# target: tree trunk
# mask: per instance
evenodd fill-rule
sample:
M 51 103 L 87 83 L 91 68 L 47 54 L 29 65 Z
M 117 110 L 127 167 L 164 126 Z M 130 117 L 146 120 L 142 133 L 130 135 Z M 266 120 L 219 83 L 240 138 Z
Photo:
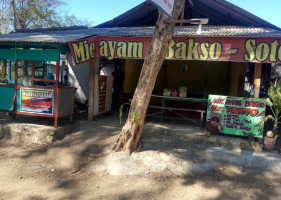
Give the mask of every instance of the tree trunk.
M 13 16 L 14 30 L 16 33 L 17 29 L 17 24 L 16 11 L 15 4 L 15 0 L 12 0 L 11 3 L 13 11 Z
M 159 9 L 159 18 L 157 22 L 155 32 L 152 40 L 150 44 L 149 50 L 143 64 L 138 83 L 132 100 L 128 118 L 117 140 L 113 146 L 113 150 L 118 151 L 123 151 L 130 154 L 134 151 L 139 151 L 141 146 L 140 145 L 140 139 L 142 132 L 147 109 L 151 96 L 157 77 L 162 65 L 166 55 L 168 47 L 173 35 L 175 25 L 172 23 L 164 23 L 165 20 L 168 20 L 168 16 Z M 173 19 L 178 19 L 181 11 L 184 5 L 184 0 L 176 0 L 175 3 Z

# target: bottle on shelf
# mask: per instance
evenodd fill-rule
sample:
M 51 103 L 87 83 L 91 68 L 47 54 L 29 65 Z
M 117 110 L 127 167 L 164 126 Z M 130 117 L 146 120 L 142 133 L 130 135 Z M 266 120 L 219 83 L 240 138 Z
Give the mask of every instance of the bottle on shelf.
M 251 86 L 250 94 L 250 98 L 253 98 L 254 96 L 254 88 L 255 87 Z

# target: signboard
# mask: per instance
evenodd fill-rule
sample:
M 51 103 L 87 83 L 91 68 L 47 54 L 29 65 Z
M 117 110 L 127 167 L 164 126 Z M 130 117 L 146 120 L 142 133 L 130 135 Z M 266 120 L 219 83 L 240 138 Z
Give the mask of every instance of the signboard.
M 49 115 L 53 115 L 54 111 L 54 92 L 53 90 L 41 89 L 21 88 L 20 91 L 20 112 L 33 113 Z
M 199 60 L 222 61 L 252 62 L 267 63 L 281 63 L 281 38 L 254 38 L 232 37 L 174 37 L 171 41 L 166 54 L 166 59 L 187 60 Z M 147 54 L 151 38 L 152 37 L 121 37 L 99 36 L 94 36 L 88 38 L 70 42 L 69 44 L 73 58 L 76 64 L 85 62 L 96 57 L 104 57 L 110 59 L 116 58 L 139 59 L 144 59 Z
M 171 18 L 173 15 L 175 0 L 150 0 L 150 2 L 151 2 L 159 8 Z
M 264 125 L 263 121 L 265 116 L 265 110 L 266 106 L 264 102 L 260 99 L 253 98 L 233 97 L 213 95 L 209 95 L 207 111 L 206 130 L 212 132 L 218 132 L 228 134 L 244 136 L 262 138 L 263 136 L 263 129 Z

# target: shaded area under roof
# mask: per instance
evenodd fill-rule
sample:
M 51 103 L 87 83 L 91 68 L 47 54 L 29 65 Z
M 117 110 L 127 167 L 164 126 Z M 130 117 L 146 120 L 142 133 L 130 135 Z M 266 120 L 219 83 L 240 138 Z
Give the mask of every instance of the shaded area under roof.
M 193 8 L 186 0 L 184 19 L 199 18 L 209 18 L 209 25 L 236 26 L 258 27 L 271 28 L 281 30 L 280 28 L 238 7 L 224 0 L 192 0 L 193 4 Z M 148 1 L 145 1 L 137 6 L 115 18 L 111 20 L 96 26 L 101 28 L 112 27 L 123 27 L 146 26 L 155 26 L 156 22 L 158 18 L 158 8 Z

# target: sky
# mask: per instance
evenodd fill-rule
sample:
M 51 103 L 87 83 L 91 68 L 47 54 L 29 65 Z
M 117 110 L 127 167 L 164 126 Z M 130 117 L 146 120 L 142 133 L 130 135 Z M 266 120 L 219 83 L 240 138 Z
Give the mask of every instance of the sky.
M 80 19 L 87 19 L 92 22 L 94 26 L 112 19 L 127 11 L 132 8 L 145 1 L 146 0 L 78 0 L 65 0 L 70 13 L 74 15 Z M 229 2 L 238 6 L 267 21 L 281 28 L 281 0 L 228 0 Z

